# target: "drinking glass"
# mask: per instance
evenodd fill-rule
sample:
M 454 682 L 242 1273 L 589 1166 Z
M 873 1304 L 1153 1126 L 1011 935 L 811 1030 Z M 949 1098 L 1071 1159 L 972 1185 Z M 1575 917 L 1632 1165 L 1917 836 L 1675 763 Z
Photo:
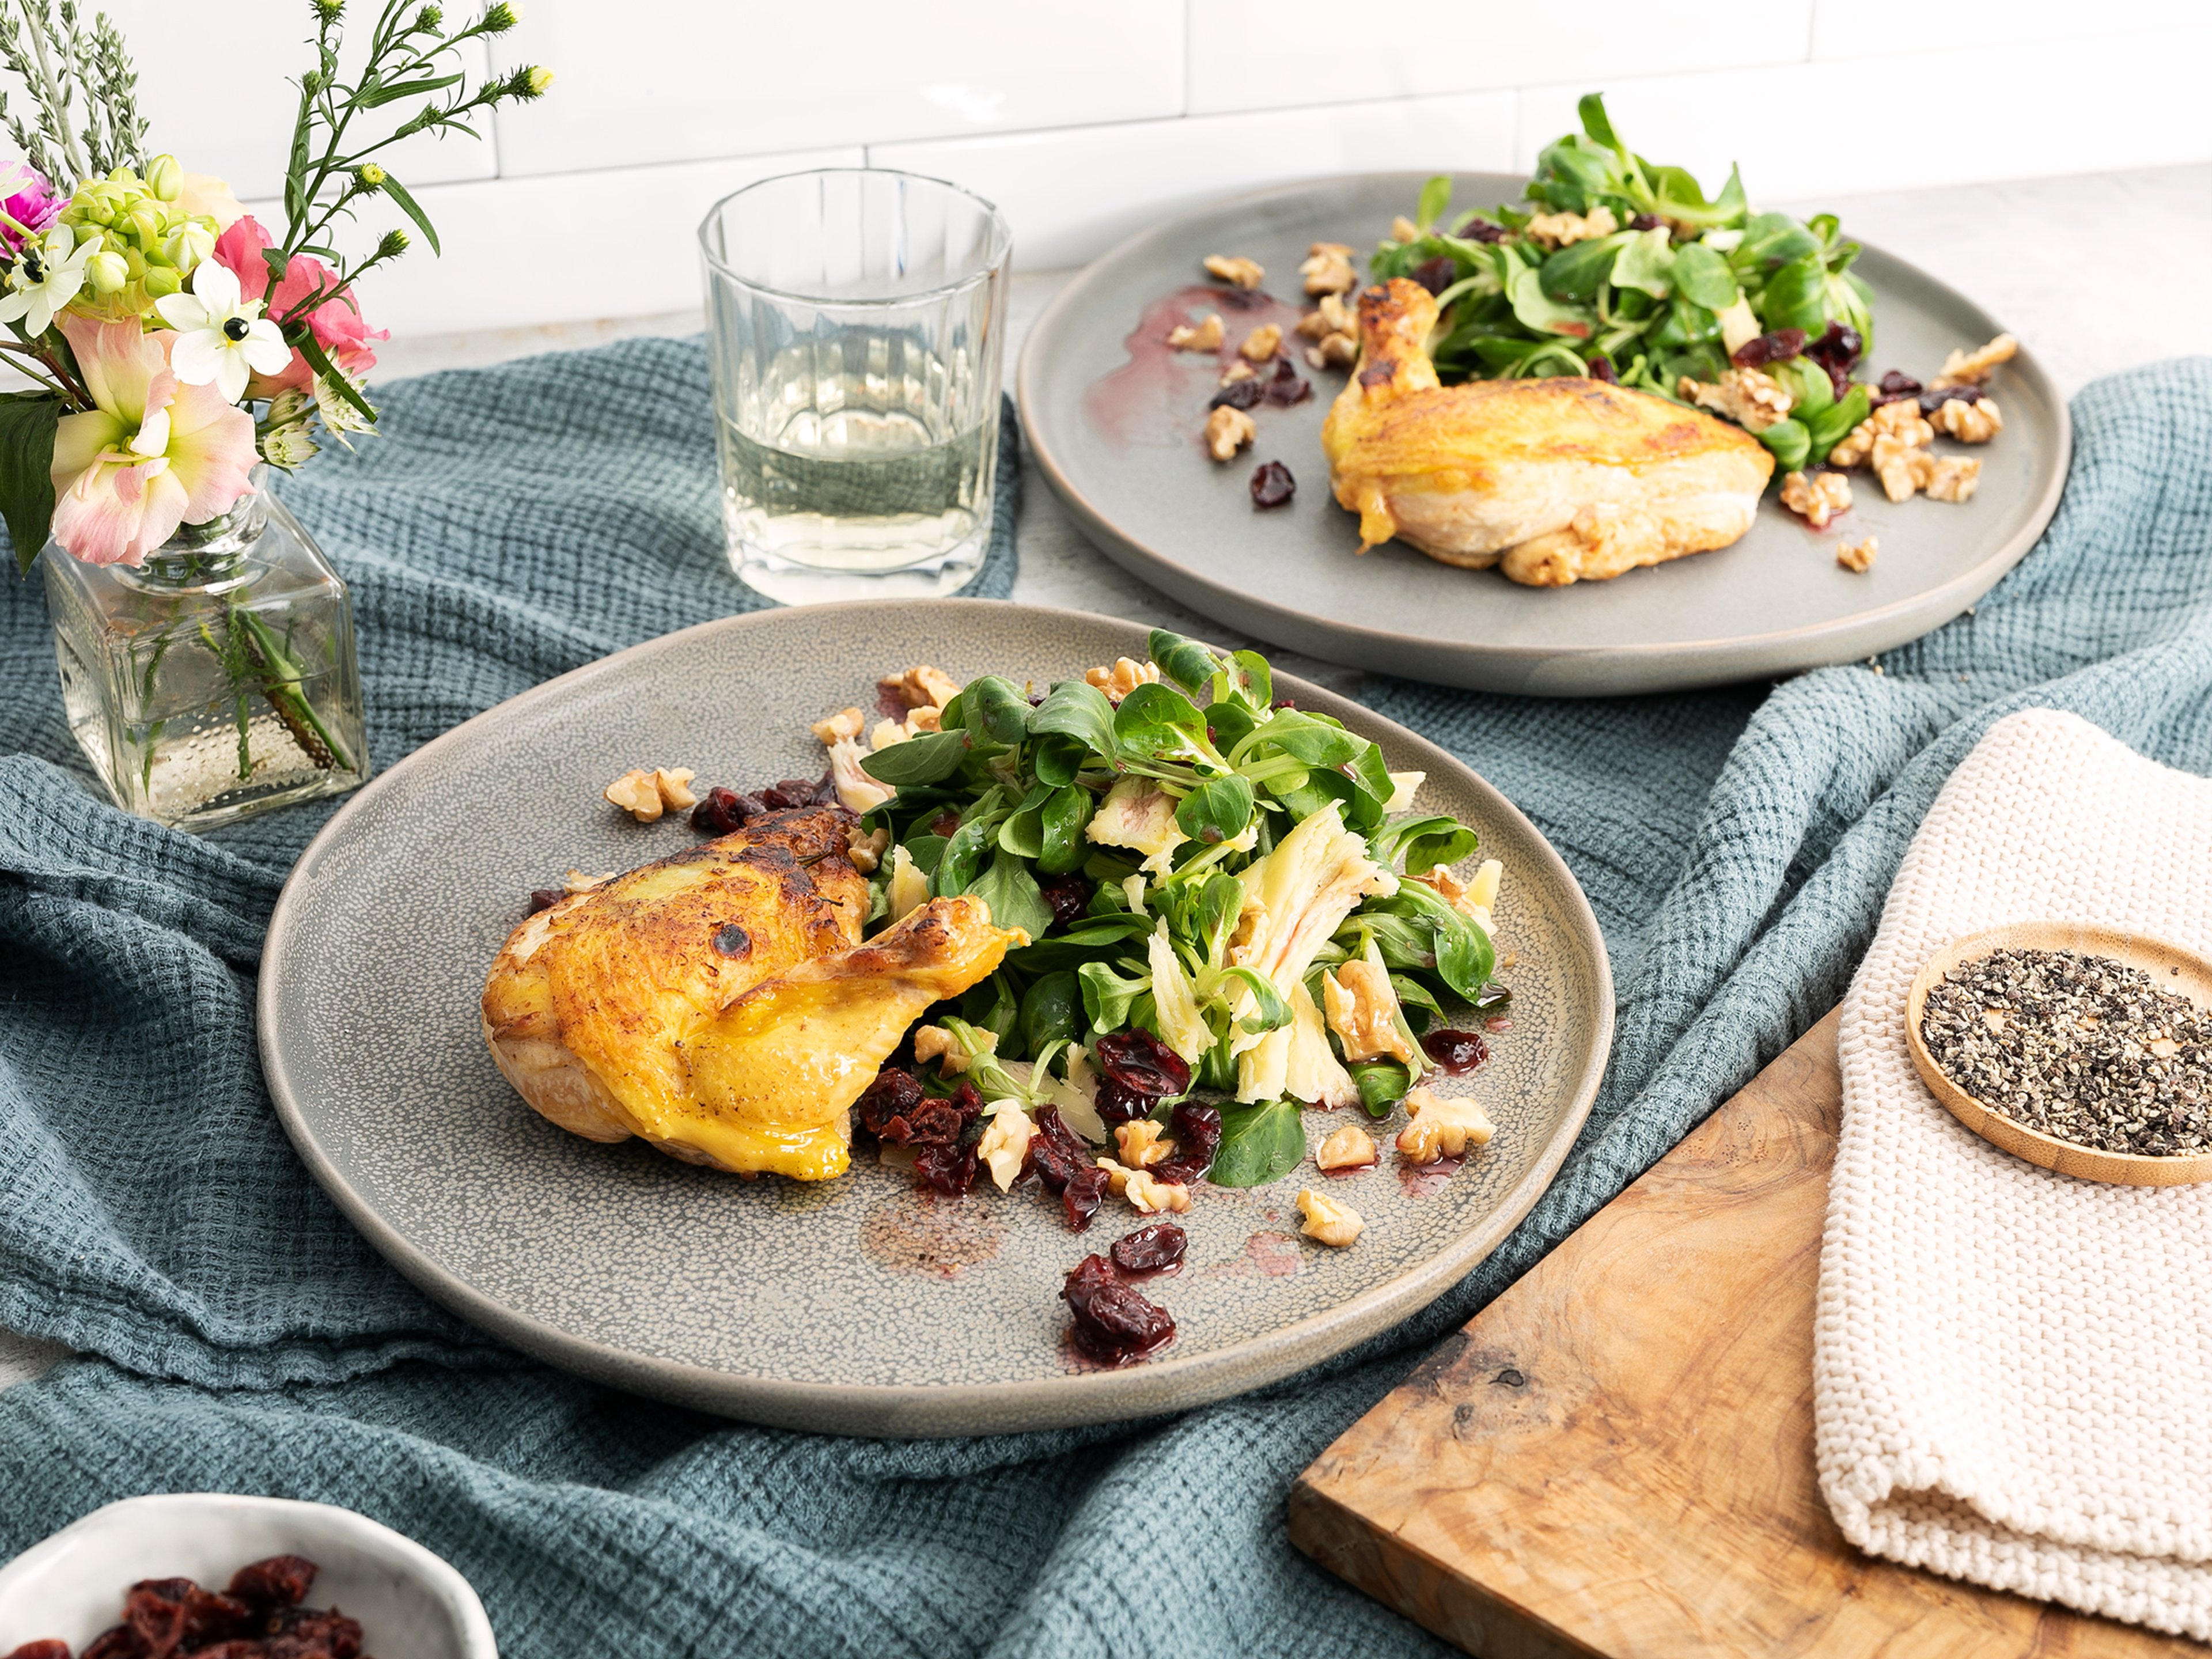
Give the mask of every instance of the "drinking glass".
M 699 228 L 710 318 L 710 346 L 728 558 L 738 578 L 757 592 L 787 604 L 874 597 L 902 599 L 949 594 L 973 576 L 987 550 L 993 521 L 1010 234 L 994 204 L 942 180 L 882 169 L 828 169 L 769 178 L 719 201 Z

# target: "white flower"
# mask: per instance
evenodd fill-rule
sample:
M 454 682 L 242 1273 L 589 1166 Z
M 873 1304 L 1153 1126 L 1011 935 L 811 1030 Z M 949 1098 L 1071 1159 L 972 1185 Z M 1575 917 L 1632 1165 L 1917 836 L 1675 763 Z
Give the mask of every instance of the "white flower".
M 313 393 L 317 411 L 331 435 L 349 449 L 348 434 L 374 432 L 374 419 L 366 416 L 333 385 L 328 376 L 317 375 L 313 382 Z M 362 390 L 362 381 L 345 376 L 346 384 L 357 394 Z
M 243 301 L 236 273 L 210 259 L 202 262 L 193 272 L 191 292 L 164 295 L 155 303 L 161 318 L 179 333 L 171 351 L 171 363 L 181 384 L 216 385 L 226 401 L 235 403 L 244 395 L 252 373 L 272 374 L 284 371 L 292 357 L 276 324 L 262 317 L 260 301 Z
M 77 295 L 86 282 L 85 265 L 100 246 L 96 237 L 76 247 L 74 234 L 67 226 L 55 226 L 41 240 L 26 246 L 7 278 L 11 291 L 0 298 L 0 323 L 22 321 L 27 336 L 34 338 L 46 331 L 55 314 Z

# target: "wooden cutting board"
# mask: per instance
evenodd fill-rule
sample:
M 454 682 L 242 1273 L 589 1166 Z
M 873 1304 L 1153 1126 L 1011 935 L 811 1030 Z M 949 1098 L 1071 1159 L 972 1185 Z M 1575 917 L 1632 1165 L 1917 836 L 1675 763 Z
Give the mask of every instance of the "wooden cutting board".
M 1431 1631 L 1485 1659 L 1668 1659 L 1674 1656 L 1895 1659 L 2198 1654 L 2198 1646 L 1862 1556 L 1838 1534 L 1817 1486 L 1814 1458 L 1812 1339 L 1820 1239 L 1841 1102 L 1832 1012 L 1663 1159 L 1450 1340 L 1304 1472 L 1290 1498 L 1290 1537 L 1317 1561 Z

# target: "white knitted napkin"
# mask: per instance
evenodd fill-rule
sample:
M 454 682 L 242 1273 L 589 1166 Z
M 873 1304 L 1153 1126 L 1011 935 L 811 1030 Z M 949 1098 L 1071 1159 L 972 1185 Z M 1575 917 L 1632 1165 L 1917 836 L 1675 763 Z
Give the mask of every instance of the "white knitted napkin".
M 2057 919 L 2135 927 L 2202 952 L 2212 948 L 2212 782 L 2152 763 L 2075 716 L 2033 709 L 1996 724 L 1948 781 L 1902 863 L 1874 941 L 1844 1002 L 1840 1033 L 1844 1110 L 1822 1255 L 1814 1363 L 1818 1465 L 1823 1490 L 1844 1535 L 1869 1553 L 2164 1631 L 2212 1641 L 2212 1184 L 2153 1190 L 2075 1180 L 2036 1168 L 1974 1136 L 1929 1094 L 1909 1059 L 1903 1022 L 1907 988 L 1929 954 L 1956 936 L 2015 921 Z

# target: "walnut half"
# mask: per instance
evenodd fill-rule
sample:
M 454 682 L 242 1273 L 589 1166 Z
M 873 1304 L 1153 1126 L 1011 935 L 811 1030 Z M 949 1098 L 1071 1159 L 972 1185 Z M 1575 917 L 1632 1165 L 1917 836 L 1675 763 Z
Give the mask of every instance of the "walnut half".
M 2008 333 L 2001 333 L 1987 344 L 1972 352 L 1955 349 L 1949 353 L 1940 374 L 1930 384 L 1931 389 L 1940 390 L 1953 386 L 1979 386 L 1996 367 L 2013 359 L 2018 349 L 2017 339 Z
M 1355 1123 L 1347 1123 L 1326 1138 L 1316 1152 L 1316 1165 L 1323 1171 L 1371 1167 L 1378 1161 L 1379 1154 L 1373 1140 L 1363 1127 Z
M 1303 1218 L 1300 1232 L 1321 1243 L 1340 1249 L 1352 1245 L 1364 1230 L 1364 1219 L 1355 1210 L 1314 1189 L 1307 1188 L 1300 1190 L 1296 1200 Z
M 1442 1098 L 1424 1085 L 1410 1090 L 1405 1101 L 1412 1117 L 1395 1141 L 1396 1148 L 1406 1162 L 1419 1164 L 1432 1164 L 1447 1156 L 1457 1156 L 1471 1146 L 1485 1145 L 1494 1134 L 1494 1127 L 1477 1102 L 1467 1097 Z
M 1264 268 L 1255 261 L 1244 256 L 1208 255 L 1203 261 L 1204 269 L 1211 275 L 1220 280 L 1248 291 L 1257 289 L 1264 277 Z
M 1256 425 L 1249 415 L 1226 404 L 1216 407 L 1208 416 L 1202 434 L 1211 457 L 1219 463 L 1233 459 L 1242 447 L 1256 441 Z
M 1878 553 L 1878 538 L 1869 536 L 1856 543 L 1845 542 L 1838 545 L 1836 551 L 1836 562 L 1842 568 L 1857 573 L 1865 573 L 1872 568 Z
M 1305 293 L 1310 295 L 1340 295 L 1357 287 L 1359 279 L 1351 262 L 1352 247 L 1342 243 L 1316 242 L 1310 246 L 1310 257 L 1299 266 Z
M 1715 411 L 1755 434 L 1788 417 L 1793 403 L 1789 392 L 1774 379 L 1756 368 L 1733 368 L 1724 372 L 1717 383 L 1703 383 L 1686 374 L 1679 379 L 1677 394 L 1697 405 Z
M 1784 507 L 1802 517 L 1814 529 L 1825 528 L 1835 514 L 1849 509 L 1853 503 L 1849 482 L 1840 472 L 1824 471 L 1809 474 L 1794 471 L 1786 477 L 1778 498 Z
M 650 772 L 641 769 L 632 770 L 605 787 L 603 798 L 628 812 L 639 823 L 654 823 L 667 811 L 684 810 L 696 805 L 696 797 L 688 787 L 695 774 L 689 769 L 656 769 Z
M 1171 349 L 1194 352 L 1206 353 L 1218 351 L 1224 339 L 1224 325 L 1218 313 L 1210 313 L 1196 325 L 1179 325 L 1173 328 L 1167 338 L 1167 343 Z
M 1111 1190 L 1128 1201 L 1139 1213 L 1185 1212 L 1190 1208 L 1191 1200 L 1187 1185 L 1159 1181 L 1143 1170 L 1128 1169 L 1114 1159 L 1102 1156 L 1096 1159 L 1097 1165 L 1107 1172 Z
M 1266 324 L 1255 328 L 1238 347 L 1240 355 L 1248 361 L 1255 363 L 1263 363 L 1273 360 L 1280 349 L 1283 331 L 1278 324 Z
M 1127 657 L 1121 657 L 1111 667 L 1096 666 L 1085 672 L 1085 683 L 1104 692 L 1111 702 L 1117 703 L 1141 684 L 1158 683 L 1160 672 L 1156 665 L 1148 660 L 1140 664 Z
M 1968 400 L 1958 398 L 1947 398 L 1931 416 L 1934 428 L 1956 441 L 1966 443 L 1988 442 L 2002 427 L 2002 416 L 1996 403 L 1984 396 Z

